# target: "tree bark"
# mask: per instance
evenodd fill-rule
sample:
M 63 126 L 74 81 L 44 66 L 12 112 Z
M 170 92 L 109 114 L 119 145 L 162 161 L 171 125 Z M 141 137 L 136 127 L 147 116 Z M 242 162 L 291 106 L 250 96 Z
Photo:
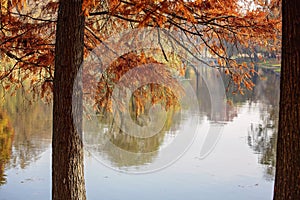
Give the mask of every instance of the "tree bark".
M 84 39 L 84 16 L 82 12 L 82 0 L 60 0 L 59 4 L 57 28 L 56 33 L 55 56 L 55 70 L 53 88 L 53 121 L 52 154 L 52 200 L 85 200 L 86 198 L 83 163 L 83 144 L 81 139 L 82 129 L 82 98 L 81 85 L 80 81 L 75 83 L 75 80 L 83 61 Z M 75 101 L 72 102 L 73 90 L 75 95 Z
M 299 7 L 300 3 L 299 0 L 283 0 L 282 3 L 283 26 L 282 31 L 282 63 L 281 74 L 280 97 L 279 125 L 277 147 L 277 157 L 276 170 L 274 194 L 274 200 L 293 200 L 300 199 L 300 22 Z

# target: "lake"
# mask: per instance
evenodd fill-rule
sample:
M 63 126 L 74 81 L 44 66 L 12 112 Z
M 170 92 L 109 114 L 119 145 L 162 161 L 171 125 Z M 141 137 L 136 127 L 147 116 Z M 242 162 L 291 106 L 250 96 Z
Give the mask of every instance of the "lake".
M 166 122 L 160 130 L 152 137 L 135 139 L 132 135 L 117 134 L 110 121 L 99 120 L 97 116 L 92 116 L 92 120 L 84 120 L 85 167 L 86 188 L 88 199 L 104 199 L 111 200 L 142 199 L 147 200 L 162 199 L 166 200 L 199 199 L 220 200 L 218 199 L 247 200 L 257 199 L 264 200 L 272 199 L 274 181 L 278 110 L 280 76 L 273 72 L 260 69 L 261 77 L 254 78 L 255 88 L 250 91 L 246 91 L 244 95 L 233 95 L 230 91 L 226 94 L 231 103 L 225 103 L 220 107 L 216 107 L 210 97 L 212 90 L 219 90 L 218 86 L 207 86 L 213 78 L 203 79 L 195 74 L 192 70 L 188 70 L 185 81 L 194 91 L 194 95 L 197 100 L 197 109 L 188 103 L 181 113 L 167 112 Z M 51 199 L 51 122 L 52 116 L 51 105 L 38 101 L 31 104 L 24 98 L 28 95 L 19 91 L 15 97 L 7 96 L 0 106 L 0 200 L 23 199 Z M 159 110 L 157 119 L 165 119 Z

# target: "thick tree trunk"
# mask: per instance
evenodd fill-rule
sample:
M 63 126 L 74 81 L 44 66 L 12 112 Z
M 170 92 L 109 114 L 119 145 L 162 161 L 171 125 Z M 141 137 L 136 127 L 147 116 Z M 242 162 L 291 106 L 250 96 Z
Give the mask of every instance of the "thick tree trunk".
M 85 200 L 86 196 L 84 179 L 83 158 L 83 146 L 81 138 L 82 130 L 82 96 L 80 83 L 75 83 L 76 93 L 76 101 L 72 103 L 72 98 L 74 82 L 78 71 L 83 60 L 84 36 L 84 17 L 82 13 L 82 0 L 60 0 L 56 35 L 55 58 L 55 68 L 53 94 L 54 94 L 53 117 L 53 131 L 52 154 L 52 199 L 57 200 Z M 75 111 L 75 114 L 72 114 L 72 106 Z
M 299 0 L 282 0 L 283 27 L 282 32 L 283 36 L 282 41 L 282 62 L 280 94 L 279 126 L 277 148 L 277 158 L 276 173 L 274 193 L 274 200 L 293 200 L 300 199 L 300 22 L 299 7 L 300 3 Z

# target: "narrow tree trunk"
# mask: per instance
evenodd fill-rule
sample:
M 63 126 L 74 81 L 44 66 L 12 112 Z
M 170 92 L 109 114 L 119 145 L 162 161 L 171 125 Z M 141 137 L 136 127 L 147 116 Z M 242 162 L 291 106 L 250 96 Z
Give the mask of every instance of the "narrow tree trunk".
M 56 33 L 55 58 L 55 69 L 53 91 L 54 96 L 53 115 L 53 130 L 52 153 L 52 200 L 86 200 L 84 177 L 83 160 L 83 146 L 81 138 L 82 130 L 82 99 L 81 86 L 80 82 L 75 84 L 76 101 L 72 103 L 72 98 L 74 81 L 78 72 L 83 59 L 84 37 L 84 17 L 82 14 L 82 0 L 60 0 L 59 4 L 57 28 Z M 76 114 L 72 114 L 72 105 L 74 109 Z
M 277 156 L 276 173 L 274 193 L 274 200 L 293 200 L 300 199 L 300 22 L 299 7 L 300 3 L 299 0 L 283 0 L 282 4 L 283 8 L 283 27 L 282 32 L 283 36 L 282 41 L 282 62 L 280 94 L 279 128 L 278 132 L 277 151 Z

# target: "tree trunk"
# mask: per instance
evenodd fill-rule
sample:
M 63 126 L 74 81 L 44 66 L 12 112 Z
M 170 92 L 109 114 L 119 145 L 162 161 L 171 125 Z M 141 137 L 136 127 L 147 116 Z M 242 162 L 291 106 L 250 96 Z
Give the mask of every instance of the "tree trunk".
M 280 97 L 279 125 L 277 147 L 277 155 L 276 172 L 274 194 L 274 200 L 293 200 L 300 199 L 300 22 L 299 7 L 300 3 L 299 0 L 283 0 L 282 3 L 283 25 L 282 32 L 283 36 L 282 41 L 282 65 L 281 74 Z
M 52 200 L 86 200 L 83 163 L 83 146 L 81 138 L 82 130 L 82 95 L 80 82 L 74 84 L 74 82 L 83 60 L 84 38 L 84 17 L 82 13 L 82 0 L 60 0 L 59 4 L 57 28 L 56 33 L 55 56 L 55 69 L 53 89 L 54 100 L 53 109 L 53 125 L 52 158 Z M 74 85 L 76 97 L 72 105 L 73 87 Z M 72 106 L 75 111 L 75 114 L 72 114 Z

